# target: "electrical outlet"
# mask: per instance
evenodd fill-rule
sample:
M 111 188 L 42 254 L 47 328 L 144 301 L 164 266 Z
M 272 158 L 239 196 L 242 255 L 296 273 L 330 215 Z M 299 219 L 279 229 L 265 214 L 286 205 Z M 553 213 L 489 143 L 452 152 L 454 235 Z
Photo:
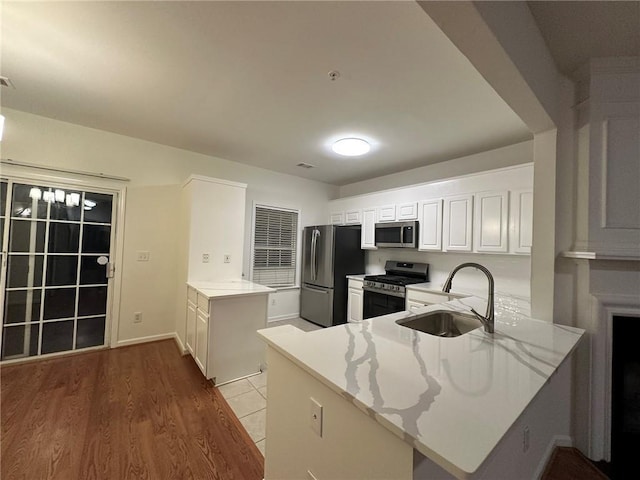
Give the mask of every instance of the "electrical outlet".
M 276 300 L 277 299 L 273 298 L 271 300 L 271 305 L 274 306 L 276 305 Z
M 322 421 L 323 407 L 314 399 L 310 397 L 310 415 L 309 419 L 312 430 L 320 437 L 322 437 Z
M 523 430 L 523 442 L 522 444 L 523 452 L 527 452 L 529 448 L 530 444 L 530 431 L 528 426 L 526 426 Z
M 207 253 L 203 253 L 202 256 L 202 262 L 205 263 L 209 263 L 210 255 Z
M 150 252 L 148 251 L 138 251 L 137 254 L 137 261 L 144 262 L 145 262 L 149 261 L 150 257 Z
M 134 312 L 134 318 L 133 323 L 141 323 L 142 321 L 142 312 Z
M 229 254 L 225 254 L 224 257 L 224 263 L 230 263 L 231 261 L 231 256 Z

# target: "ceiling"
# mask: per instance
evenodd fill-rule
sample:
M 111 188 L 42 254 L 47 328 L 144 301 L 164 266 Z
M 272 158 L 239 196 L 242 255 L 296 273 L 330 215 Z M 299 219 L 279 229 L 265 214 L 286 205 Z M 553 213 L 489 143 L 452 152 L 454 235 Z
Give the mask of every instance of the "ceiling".
M 561 72 L 570 76 L 592 57 L 640 56 L 640 1 L 634 1 L 529 1 L 528 5 L 558 67 Z
M 2 106 L 337 185 L 342 185 L 507 145 L 531 138 L 529 130 L 415 2 L 16 2 L 4 0 L 2 6 L 2 75 L 10 77 L 16 89 L 3 88 Z M 362 158 L 344 158 L 330 151 L 331 141 L 345 136 L 360 136 L 372 142 L 372 152 Z M 529 5 L 536 18 L 555 24 L 552 12 L 534 2 Z M 547 36 L 548 45 L 563 44 L 560 27 Z M 338 70 L 340 77 L 332 82 L 328 72 Z M 297 166 L 300 161 L 316 166 L 310 170 Z M 563 58 L 559 50 L 552 52 L 559 64 Z

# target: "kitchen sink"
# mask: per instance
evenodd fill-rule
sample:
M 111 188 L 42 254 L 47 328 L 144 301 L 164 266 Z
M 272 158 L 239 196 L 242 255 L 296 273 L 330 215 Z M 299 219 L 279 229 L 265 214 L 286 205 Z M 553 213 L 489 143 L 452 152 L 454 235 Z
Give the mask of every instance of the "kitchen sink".
M 456 337 L 464 334 L 483 326 L 482 322 L 475 316 L 458 312 L 445 310 L 436 310 L 406 319 L 397 320 L 396 323 L 402 326 L 423 332 L 432 335 L 442 337 Z

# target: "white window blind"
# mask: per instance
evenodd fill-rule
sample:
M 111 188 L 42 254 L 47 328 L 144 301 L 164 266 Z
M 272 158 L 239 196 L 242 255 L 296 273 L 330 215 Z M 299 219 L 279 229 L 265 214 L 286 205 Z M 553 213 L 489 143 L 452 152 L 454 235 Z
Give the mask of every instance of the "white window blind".
M 253 281 L 263 285 L 275 287 L 291 286 L 295 285 L 296 255 L 298 220 L 298 212 L 290 210 L 255 205 L 255 210 L 253 272 Z

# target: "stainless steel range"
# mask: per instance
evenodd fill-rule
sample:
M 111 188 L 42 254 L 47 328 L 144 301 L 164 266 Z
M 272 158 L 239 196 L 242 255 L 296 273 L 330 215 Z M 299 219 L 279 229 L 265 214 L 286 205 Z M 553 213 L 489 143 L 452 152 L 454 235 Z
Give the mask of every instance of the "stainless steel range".
M 412 284 L 428 282 L 429 265 L 424 263 L 391 261 L 386 261 L 385 266 L 385 274 L 364 276 L 363 318 L 365 319 L 405 310 L 405 287 Z

